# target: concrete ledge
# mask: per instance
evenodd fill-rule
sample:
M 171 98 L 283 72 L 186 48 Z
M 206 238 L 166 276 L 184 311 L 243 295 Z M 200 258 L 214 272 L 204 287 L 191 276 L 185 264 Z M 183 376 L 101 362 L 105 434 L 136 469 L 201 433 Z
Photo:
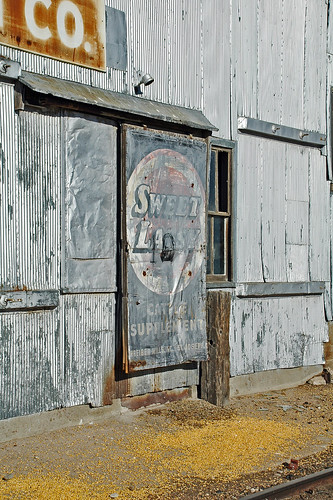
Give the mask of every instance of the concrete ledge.
M 279 369 L 259 372 L 246 375 L 231 377 L 230 382 L 230 397 L 257 393 L 275 390 L 290 388 L 305 384 L 312 377 L 321 373 L 323 369 L 323 365 L 315 365 L 313 366 L 302 367 L 287 369 Z
M 138 396 L 128 397 L 113 400 L 112 405 L 102 407 L 92 408 L 87 405 L 82 405 L 65 408 L 29 415 L 12 418 L 4 420 L 0 420 L 0 443 L 17 439 L 25 438 L 65 428 L 81 425 L 92 424 L 104 421 L 110 418 L 115 418 L 120 415 L 131 410 L 136 410 L 154 404 L 161 404 L 186 398 L 197 399 L 197 385 L 192 386 L 180 388 Z
M 120 400 L 114 400 L 113 405 L 102 407 L 92 408 L 87 405 L 83 405 L 24 416 L 12 418 L 0 421 L 0 442 L 4 442 L 16 439 L 24 438 L 69 427 L 99 422 L 118 415 L 123 412 L 128 411 L 127 409 L 122 407 Z

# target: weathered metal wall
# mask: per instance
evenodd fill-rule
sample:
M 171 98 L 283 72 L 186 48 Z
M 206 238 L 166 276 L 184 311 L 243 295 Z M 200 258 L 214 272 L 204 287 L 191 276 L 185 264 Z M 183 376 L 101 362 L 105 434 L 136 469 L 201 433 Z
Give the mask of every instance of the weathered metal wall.
M 17 289 L 42 290 L 59 289 L 59 264 L 59 239 L 60 153 L 59 117 L 48 114 L 28 112 L 18 115 L 14 111 L 14 90 L 12 86 L 4 84 L 0 86 L 1 104 L 1 156 L 2 160 L 1 191 L 1 261 L 0 282 L 2 289 L 13 290 Z
M 64 201 L 62 226 L 63 234 L 63 244 L 62 289 L 67 292 L 116 292 L 117 271 L 116 267 L 117 227 L 117 129 L 110 121 L 87 115 L 76 113 L 67 113 L 63 120 L 63 135 L 62 140 L 64 165 L 63 176 L 63 201 Z
M 61 338 L 61 326 L 58 310 L 51 311 L 0 313 L 0 419 L 54 409 L 63 406 L 63 382 L 64 378 L 63 349 Z
M 0 54 L 22 63 L 22 69 L 112 90 L 134 94 L 133 86 L 136 81 L 138 69 L 151 73 L 155 80 L 154 84 L 144 89 L 144 96 L 151 99 L 173 104 L 202 109 L 202 92 L 203 78 L 202 55 L 202 0 L 185 1 L 170 0 L 163 2 L 156 0 L 149 2 L 138 0 L 129 2 L 125 0 L 107 0 L 106 5 L 120 10 L 126 13 L 127 27 L 128 53 L 127 70 L 108 68 L 105 73 L 77 66 L 3 46 L 0 46 Z
M 102 406 L 105 388 L 107 380 L 114 376 L 115 325 L 115 294 L 72 294 L 63 297 L 62 308 L 63 312 L 64 364 L 65 369 L 64 406 L 69 406 L 81 404 L 90 404 L 94 406 Z
M 2 46 L 0 54 L 20 62 L 25 70 L 132 94 L 137 70 L 148 71 L 155 79 L 154 84 L 144 89 L 144 98 L 203 110 L 210 121 L 219 127 L 216 136 L 238 141 L 236 208 L 234 216 L 236 234 L 235 277 L 236 282 L 329 282 L 331 271 L 329 232 L 329 188 L 326 178 L 326 159 L 319 150 L 256 137 L 242 136 L 237 131 L 237 116 L 246 116 L 319 132 L 326 133 L 326 65 L 327 5 L 324 0 L 259 1 L 182 0 L 152 1 L 107 0 L 106 4 L 126 13 L 128 45 L 126 70 L 109 68 L 103 73 Z M 1 401 L 6 417 L 66 405 L 88 402 L 98 405 L 112 397 L 113 358 L 115 347 L 115 297 L 112 293 L 76 294 L 60 298 L 59 306 L 51 311 L 1 313 Z M 0 276 L 3 289 L 26 288 L 39 291 L 60 290 L 60 260 L 70 254 L 60 252 L 60 244 L 66 233 L 59 234 L 61 205 L 66 208 L 64 187 L 60 182 L 61 172 L 65 172 L 63 123 L 60 116 L 40 112 L 26 111 L 17 116 L 13 108 L 14 89 L 10 84 L 0 86 L 1 112 L 1 177 Z M 321 363 L 326 330 L 322 295 L 283 297 L 234 297 L 232 309 L 230 335 L 232 376 L 280 367 Z M 129 377 L 127 393 L 133 395 L 196 384 L 199 371 L 192 365 L 163 371 L 157 370 Z M 328 71 L 328 86 L 333 85 L 332 70 Z M 333 53 L 331 36 L 327 49 Z

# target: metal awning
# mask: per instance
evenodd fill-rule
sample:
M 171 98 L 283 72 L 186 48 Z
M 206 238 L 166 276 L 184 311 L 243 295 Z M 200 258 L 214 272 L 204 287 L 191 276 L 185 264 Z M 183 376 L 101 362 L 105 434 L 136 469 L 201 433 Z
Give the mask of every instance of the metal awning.
M 166 104 L 97 88 L 48 76 L 22 71 L 19 81 L 26 86 L 35 92 L 73 101 L 108 109 L 120 113 L 140 117 L 144 117 L 155 120 L 186 126 L 191 128 L 210 131 L 217 130 L 207 119 L 201 111 Z

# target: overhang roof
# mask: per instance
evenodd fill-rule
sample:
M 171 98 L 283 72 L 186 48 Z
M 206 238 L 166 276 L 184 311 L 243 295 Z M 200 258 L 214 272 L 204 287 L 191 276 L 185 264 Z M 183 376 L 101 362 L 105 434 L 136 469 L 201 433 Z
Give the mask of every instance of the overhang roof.
M 48 76 L 22 71 L 19 81 L 26 86 L 35 92 L 52 96 L 71 101 L 87 104 L 114 111 L 115 112 L 140 117 L 145 117 L 151 119 L 189 127 L 189 128 L 210 131 L 217 130 L 215 126 L 211 124 L 201 111 L 152 101 L 145 99 L 81 84 Z

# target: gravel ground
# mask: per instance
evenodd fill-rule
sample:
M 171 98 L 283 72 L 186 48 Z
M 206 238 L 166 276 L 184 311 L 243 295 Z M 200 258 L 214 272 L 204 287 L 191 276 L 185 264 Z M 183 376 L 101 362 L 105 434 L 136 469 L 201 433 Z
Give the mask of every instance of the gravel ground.
M 322 386 L 305 385 L 301 387 L 251 396 L 233 398 L 227 407 L 221 409 L 200 400 L 185 400 L 134 412 L 127 410 L 120 416 L 94 425 L 82 426 L 0 444 L 0 498 L 59 499 L 117 498 L 129 500 L 136 499 L 184 499 L 217 498 L 227 500 L 238 499 L 242 496 L 328 467 L 333 467 L 333 383 Z M 333 498 L 332 491 L 321 489 L 294 498 Z M 291 459 L 297 460 L 297 469 L 288 469 Z

